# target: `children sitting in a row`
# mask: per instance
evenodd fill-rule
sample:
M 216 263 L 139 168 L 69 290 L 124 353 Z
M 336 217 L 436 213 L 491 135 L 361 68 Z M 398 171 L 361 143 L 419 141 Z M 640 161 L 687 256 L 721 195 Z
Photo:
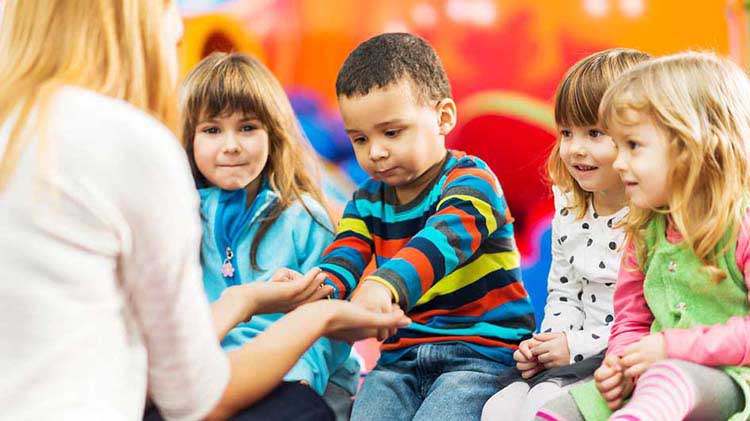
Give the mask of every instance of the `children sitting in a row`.
M 338 75 L 336 89 L 342 116 L 360 166 L 373 177 L 360 186 L 346 207 L 335 238 L 322 196 L 302 158 L 303 138 L 282 88 L 258 61 L 239 55 L 211 55 L 188 76 L 183 93 L 184 139 L 202 197 L 204 284 L 218 320 L 226 308 L 225 292 L 268 281 L 282 288 L 291 279 L 300 287 L 267 305 L 266 313 L 279 313 L 330 294 L 384 312 L 397 305 L 406 311 L 413 323 L 396 331 L 381 331 L 382 355 L 375 369 L 367 376 L 354 404 L 352 419 L 532 419 L 537 412 L 540 419 L 604 419 L 633 393 L 631 401 L 615 415 L 630 419 L 679 419 L 693 412 L 724 418 L 744 409 L 745 369 L 732 366 L 721 371 L 703 366 L 748 365 L 746 319 L 748 309 L 745 263 L 749 235 L 744 220 L 749 173 L 746 138 L 750 133 L 750 87 L 737 66 L 709 54 L 684 54 L 653 60 L 638 51 L 617 49 L 591 55 L 571 68 L 557 92 L 555 115 L 560 135 L 548 162 L 557 207 L 553 223 L 553 260 L 542 332 L 536 335 L 532 305 L 523 286 L 510 213 L 497 178 L 479 158 L 445 149 L 445 137 L 456 124 L 457 111 L 440 59 L 423 39 L 409 34 L 384 34 L 366 41 L 350 54 Z M 288 404 L 321 396 L 345 419 L 359 372 L 348 345 L 324 339 L 316 343 L 284 379 L 292 384 L 308 384 L 317 394 L 287 393 Z M 257 316 L 237 326 L 219 323 L 225 348 L 237 347 L 260 333 L 280 315 Z M 697 377 L 716 379 L 719 389 L 703 391 Z M 372 260 L 374 271 L 364 272 Z

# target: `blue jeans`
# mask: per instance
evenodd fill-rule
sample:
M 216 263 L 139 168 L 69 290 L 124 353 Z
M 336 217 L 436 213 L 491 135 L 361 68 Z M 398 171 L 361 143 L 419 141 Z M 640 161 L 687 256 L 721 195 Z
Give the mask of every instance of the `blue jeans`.
M 394 363 L 386 366 L 378 365 L 367 376 L 354 404 L 352 415 L 352 421 L 391 420 L 422 420 L 426 421 L 479 420 L 485 403 L 502 386 L 504 375 L 509 367 L 503 363 L 491 360 L 460 343 L 421 344 L 410 350 Z

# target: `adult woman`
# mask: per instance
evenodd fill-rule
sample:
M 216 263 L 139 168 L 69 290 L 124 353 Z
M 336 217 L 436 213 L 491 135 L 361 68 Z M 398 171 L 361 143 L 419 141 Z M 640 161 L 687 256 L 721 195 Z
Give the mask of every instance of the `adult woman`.
M 407 322 L 399 312 L 377 315 L 341 302 L 317 302 L 301 306 L 256 341 L 227 356 L 219 349 L 208 306 L 200 287 L 198 201 L 183 152 L 167 127 L 174 126 L 174 85 L 176 78 L 176 46 L 182 30 L 175 4 L 168 0 L 11 0 L 6 2 L 0 34 L 0 265 L 3 269 L 0 284 L 0 406 L 8 418 L 140 419 L 147 387 L 153 400 L 167 418 L 194 419 L 206 416 L 221 418 L 255 402 L 273 389 L 305 348 L 323 333 L 351 341 L 370 333 L 364 328 L 393 327 Z

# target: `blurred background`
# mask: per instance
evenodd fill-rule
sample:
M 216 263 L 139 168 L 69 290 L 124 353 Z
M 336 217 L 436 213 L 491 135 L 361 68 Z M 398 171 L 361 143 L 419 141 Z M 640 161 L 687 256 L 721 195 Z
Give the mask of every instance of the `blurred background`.
M 458 106 L 459 126 L 448 136 L 448 146 L 474 154 L 485 160 L 499 177 L 515 221 L 517 240 L 522 254 L 524 280 L 540 321 L 546 296 L 546 278 L 550 263 L 550 224 L 553 208 L 552 197 L 544 176 L 543 162 L 555 138 L 552 100 L 556 87 L 567 68 L 590 53 L 612 47 L 631 47 L 659 56 L 687 49 L 712 50 L 731 57 L 747 69 L 750 62 L 748 36 L 748 0 L 708 0 L 689 2 L 678 0 L 234 0 L 179 0 L 186 30 L 181 50 L 183 74 L 211 51 L 238 51 L 256 55 L 273 71 L 285 87 L 312 146 L 325 163 L 324 179 L 329 197 L 339 209 L 365 175 L 358 166 L 336 108 L 334 83 L 338 70 L 350 51 L 363 41 L 381 32 L 408 31 L 426 38 L 435 47 L 446 68 Z

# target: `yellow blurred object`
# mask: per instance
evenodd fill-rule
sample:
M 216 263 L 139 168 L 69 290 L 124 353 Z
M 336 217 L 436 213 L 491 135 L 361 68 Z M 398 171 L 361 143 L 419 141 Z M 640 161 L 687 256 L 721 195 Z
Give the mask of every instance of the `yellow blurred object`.
M 195 17 L 187 17 L 183 19 L 184 27 L 184 35 L 179 50 L 181 76 L 186 74 L 201 60 L 215 51 L 230 52 L 239 52 L 252 55 L 265 63 L 265 54 L 260 40 L 247 30 L 241 21 L 231 16 L 216 14 L 209 14 Z

